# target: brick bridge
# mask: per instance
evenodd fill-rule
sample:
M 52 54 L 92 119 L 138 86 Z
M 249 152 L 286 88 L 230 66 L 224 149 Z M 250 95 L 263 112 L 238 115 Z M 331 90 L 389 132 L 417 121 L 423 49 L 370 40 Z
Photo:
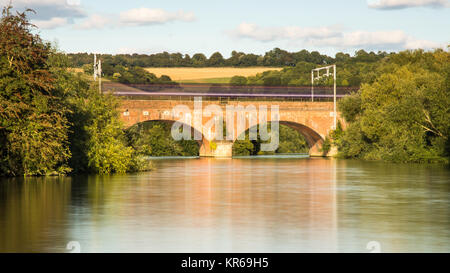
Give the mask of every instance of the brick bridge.
M 207 100 L 202 102 L 202 108 L 205 109 L 210 105 L 218 105 L 225 114 L 227 105 L 246 107 L 250 105 L 254 105 L 259 113 L 260 106 L 267 106 L 267 121 L 271 122 L 271 106 L 275 105 L 279 105 L 279 119 L 280 123 L 288 126 L 300 132 L 305 138 L 310 148 L 310 156 L 322 156 L 321 147 L 325 138 L 333 128 L 334 123 L 333 108 L 333 102 L 276 101 L 272 100 L 242 101 L 230 101 L 224 102 L 218 98 Z M 127 127 L 149 121 L 164 121 L 169 123 L 173 123 L 180 119 L 175 116 L 172 110 L 176 105 L 185 105 L 194 113 L 194 100 L 187 98 L 181 98 L 178 100 L 173 100 L 153 99 L 149 100 L 131 99 L 123 99 L 121 107 L 121 118 Z M 213 146 L 204 136 L 202 141 L 198 141 L 200 148 L 200 156 L 207 157 L 231 157 L 233 144 L 237 137 L 249 129 L 249 123 L 247 119 L 246 126 L 239 131 L 235 127 L 233 141 L 217 141 Z M 202 127 L 212 118 L 202 117 Z M 199 132 L 203 132 L 202 128 L 195 128 L 200 126 L 194 124 L 191 128 Z M 336 117 L 341 120 L 339 112 Z

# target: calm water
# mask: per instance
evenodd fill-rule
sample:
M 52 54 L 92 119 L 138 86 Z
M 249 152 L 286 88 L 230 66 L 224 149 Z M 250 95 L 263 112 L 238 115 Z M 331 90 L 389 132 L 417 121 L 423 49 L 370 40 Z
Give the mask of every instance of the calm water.
M 159 160 L 155 162 L 157 170 L 150 173 L 116 176 L 98 176 L 63 178 L 42 178 L 0 180 L 0 252 L 66 252 L 66 244 L 71 241 L 79 241 L 82 252 L 368 252 L 366 246 L 371 241 L 378 241 L 383 252 L 450 252 L 450 171 L 441 166 L 405 165 L 326 159 L 185 159 L 181 160 Z

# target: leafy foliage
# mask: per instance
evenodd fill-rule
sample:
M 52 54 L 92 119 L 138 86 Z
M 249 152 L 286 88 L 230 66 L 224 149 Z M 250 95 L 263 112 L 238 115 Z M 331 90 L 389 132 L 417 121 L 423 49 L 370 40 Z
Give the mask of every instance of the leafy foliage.
M 127 130 L 127 135 L 130 145 L 135 149 L 136 153 L 142 156 L 199 156 L 199 146 L 197 142 L 192 140 L 191 141 L 187 140 L 175 141 L 171 136 L 171 124 L 169 123 L 156 121 L 154 122 L 147 122 L 138 124 Z
M 112 64 L 104 63 L 102 67 L 102 71 L 106 77 L 111 79 L 111 80 L 126 84 L 175 84 L 169 76 L 163 75 L 159 78 L 154 74 L 147 71 L 143 68 L 134 66 L 128 68 L 124 66 L 120 65 L 113 66 Z M 87 64 L 84 68 L 85 73 L 89 74 L 93 74 L 93 68 Z
M 68 146 L 68 133 L 69 123 L 66 117 L 68 110 L 61 99 L 61 94 L 54 84 L 55 80 L 47 64 L 51 51 L 50 45 L 42 41 L 39 36 L 31 33 L 32 26 L 28 21 L 25 13 L 11 14 L 11 7 L 5 7 L 3 11 L 0 23 L 0 132 L 2 143 L 0 149 L 0 175 L 46 175 L 58 171 L 62 173 L 69 171 L 67 161 L 70 157 L 70 152 Z
M 119 173 L 149 168 L 147 164 L 127 144 L 117 110 L 119 103 L 118 99 L 111 95 L 99 94 L 96 87 L 83 80 L 80 75 L 74 75 L 68 72 L 69 61 L 66 56 L 51 48 L 50 44 L 44 43 L 38 35 L 32 33 L 33 26 L 29 22 L 25 13 L 11 14 L 11 7 L 5 7 L 0 22 L 0 175 L 17 176 L 64 174 L 71 172 Z
M 192 56 L 175 53 L 171 54 L 166 52 L 149 55 L 141 55 L 137 54 L 129 55 L 111 55 L 105 54 L 99 55 L 104 62 L 104 72 L 106 76 L 124 83 L 160 83 L 161 79 L 148 75 L 142 75 L 142 67 L 249 67 L 253 66 L 284 67 L 283 71 L 270 71 L 249 77 L 245 80 L 238 78 L 234 79 L 232 85 L 256 85 L 279 86 L 308 86 L 311 82 L 311 70 L 317 67 L 334 63 L 338 65 L 337 86 L 358 86 L 362 83 L 373 82 L 378 68 L 382 60 L 396 54 L 383 52 L 374 53 L 361 50 L 357 51 L 354 56 L 343 53 L 337 53 L 334 58 L 319 53 L 315 51 L 311 52 L 304 50 L 297 52 L 290 52 L 276 48 L 262 55 L 248 54 L 241 52 L 233 51 L 230 58 L 226 59 L 217 51 L 208 58 L 203 53 L 197 53 Z M 91 74 L 93 54 L 80 53 L 68 55 L 75 67 L 83 67 L 87 73 Z M 314 83 L 320 86 L 328 86 L 333 84 L 332 78 L 324 78 Z M 142 81 L 146 77 L 151 79 Z
M 305 50 L 293 53 L 276 48 L 264 54 L 264 56 L 240 52 L 233 51 L 230 58 L 226 59 L 218 52 L 213 53 L 209 58 L 202 53 L 198 53 L 191 56 L 187 54 L 175 53 L 170 53 L 166 52 L 148 55 L 144 54 L 121 54 L 117 55 L 103 54 L 99 56 L 104 60 L 105 64 L 115 66 L 119 65 L 127 67 L 205 67 L 228 66 L 238 67 L 267 66 L 272 67 L 295 66 L 295 64 L 302 61 L 319 65 L 333 63 L 333 58 L 323 55 L 316 51 L 312 52 Z M 93 55 L 86 53 L 77 53 L 68 55 L 75 67 L 81 67 L 84 65 L 92 63 Z
M 261 143 L 270 143 L 270 140 L 266 141 L 262 141 L 258 135 L 258 140 L 253 141 L 249 140 L 249 129 L 245 133 L 246 137 L 245 140 L 238 140 L 234 143 L 233 148 L 233 155 L 236 156 L 264 155 L 273 154 L 286 154 L 307 153 L 309 152 L 309 148 L 305 139 L 303 135 L 297 131 L 287 126 L 280 124 L 279 129 L 279 144 L 278 149 L 274 152 L 265 152 L 261 151 Z M 268 130 L 270 133 L 270 125 Z
M 340 109 L 349 125 L 346 131 L 339 139 L 338 147 L 341 155 L 350 158 L 361 158 L 375 160 L 384 160 L 396 162 L 435 162 L 446 161 L 445 157 L 448 157 L 448 141 L 450 133 L 450 89 L 448 85 L 450 54 L 444 51 L 425 52 L 419 51 L 405 51 L 393 56 L 379 68 L 380 74 L 372 83 L 363 85 L 359 92 L 340 101 Z

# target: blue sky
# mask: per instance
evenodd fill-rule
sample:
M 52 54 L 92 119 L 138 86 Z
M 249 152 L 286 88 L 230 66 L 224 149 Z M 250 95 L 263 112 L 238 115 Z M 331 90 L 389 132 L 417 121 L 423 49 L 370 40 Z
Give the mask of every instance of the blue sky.
M 191 54 L 201 52 L 209 55 L 217 51 L 228 57 L 232 50 L 261 54 L 276 47 L 292 51 L 298 51 L 302 49 L 315 50 L 332 55 L 340 51 L 354 53 L 356 49 L 396 51 L 411 48 L 424 48 L 445 47 L 450 41 L 450 0 L 350 0 L 292 1 L 284 0 L 210 1 L 192 0 L 177 1 L 173 0 L 155 1 L 130 0 L 126 1 L 102 0 L 91 1 L 83 0 L 12 0 L 16 8 L 30 7 L 38 12 L 33 18 L 33 22 L 40 27 L 40 34 L 47 40 L 57 42 L 61 50 L 68 52 L 129 53 L 153 53 L 165 51 Z M 10 0 L 0 0 L 1 5 Z

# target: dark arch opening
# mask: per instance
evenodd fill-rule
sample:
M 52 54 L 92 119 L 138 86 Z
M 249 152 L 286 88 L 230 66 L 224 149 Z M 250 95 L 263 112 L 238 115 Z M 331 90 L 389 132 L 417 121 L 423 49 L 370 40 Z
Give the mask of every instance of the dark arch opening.
M 129 143 L 140 153 L 145 156 L 159 157 L 166 156 L 199 156 L 202 151 L 209 148 L 209 142 L 202 136 L 202 140 L 185 140 L 177 141 L 172 138 L 171 131 L 172 125 L 177 121 L 167 120 L 151 120 L 147 121 L 141 122 L 127 128 L 126 133 Z M 190 126 L 192 139 L 194 138 L 194 134 L 199 132 L 196 129 Z
M 318 145 L 322 145 L 323 141 L 324 141 L 322 137 L 315 131 L 309 127 L 306 126 L 298 123 L 286 121 L 280 121 L 280 125 L 281 124 L 285 125 L 301 133 L 305 138 L 307 142 L 310 149 L 311 149 Z
M 249 141 L 249 132 L 251 128 L 248 128 L 244 133 L 246 136 L 246 140 L 242 141 L 236 140 L 233 145 L 233 156 L 246 155 L 282 154 L 317 154 L 323 142 L 322 137 L 312 129 L 304 125 L 298 123 L 286 121 L 280 121 L 280 144 L 278 148 L 275 152 L 271 152 L 265 153 L 260 151 L 259 148 L 262 142 L 259 138 L 259 129 L 258 132 L 258 140 Z M 268 126 L 270 129 L 271 123 L 269 120 Z M 259 124 L 254 127 L 259 126 L 261 125 Z M 297 134 L 291 133 L 296 132 Z

